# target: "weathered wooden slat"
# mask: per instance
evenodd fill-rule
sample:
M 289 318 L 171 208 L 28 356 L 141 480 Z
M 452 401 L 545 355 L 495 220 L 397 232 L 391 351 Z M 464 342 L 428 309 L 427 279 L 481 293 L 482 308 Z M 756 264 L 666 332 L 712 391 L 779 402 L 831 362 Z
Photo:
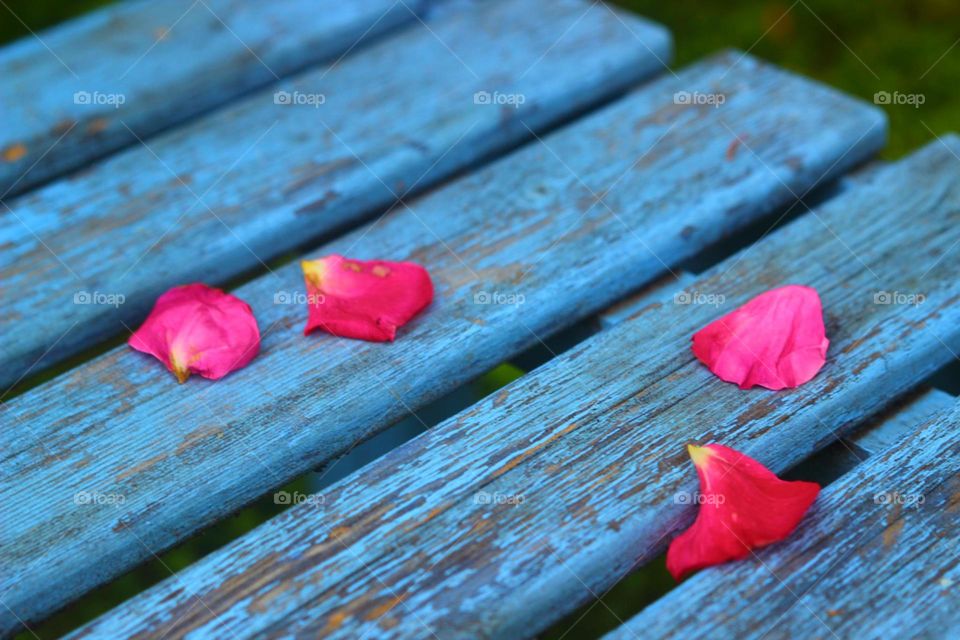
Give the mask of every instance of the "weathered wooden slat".
M 682 270 L 676 270 L 669 273 L 662 278 L 629 297 L 622 300 L 598 315 L 598 323 L 602 329 L 609 328 L 629 318 L 648 304 L 650 296 L 659 291 L 667 291 L 674 295 L 676 304 L 704 304 L 716 306 L 722 302 L 711 294 L 690 289 L 690 285 L 696 281 L 696 275 Z M 841 176 L 831 184 L 817 190 L 817 194 L 825 200 L 862 185 L 867 184 L 881 172 L 887 163 L 877 160 Z M 790 208 L 798 206 L 796 202 Z
M 617 303 L 598 315 L 599 326 L 603 329 L 608 329 L 628 319 L 648 304 L 652 296 L 669 292 L 675 299 L 676 303 L 697 304 L 702 303 L 696 291 L 688 291 L 687 287 L 697 281 L 696 275 L 683 271 L 672 271 L 635 294 Z
M 621 17 L 604 5 L 573 0 L 512 0 L 477 4 L 429 26 L 417 26 L 329 69 L 314 70 L 277 86 L 294 100 L 296 96 L 324 96 L 323 105 L 276 104 L 272 88 L 110 160 L 75 181 L 58 183 L 12 203 L 13 215 L 0 215 L 0 247 L 9 244 L 0 258 L 0 332 L 0 387 L 5 388 L 31 368 L 33 372 L 111 336 L 122 334 L 144 317 L 157 296 L 172 285 L 201 279 L 214 285 L 264 265 L 269 259 L 386 208 L 408 189 L 421 189 L 480 159 L 529 139 L 532 133 L 623 90 L 625 86 L 662 69 L 670 50 L 669 36 L 663 29 L 633 17 Z
M 288 479 L 333 458 L 428 401 L 479 374 L 549 334 L 601 310 L 716 238 L 785 204 L 796 193 L 861 161 L 882 143 L 885 128 L 882 113 L 865 104 L 746 57 L 730 52 L 669 76 L 580 122 L 524 149 L 315 252 L 415 260 L 429 267 L 437 289 L 433 306 L 402 331 L 394 344 L 373 344 L 300 333 L 306 316 L 302 305 L 274 304 L 278 292 L 302 292 L 300 265 L 292 264 L 236 290 L 255 310 L 264 335 L 261 354 L 244 370 L 213 384 L 197 379 L 180 386 L 152 360 L 122 347 L 8 402 L 3 408 L 9 427 L 1 431 L 0 521 L 9 524 L 5 543 L 16 571 L 0 583 L 10 588 L 5 603 L 27 619 L 127 568 Z M 728 97 L 721 109 L 673 102 L 677 91 L 723 92 Z M 76 506 L 72 497 L 79 491 L 124 495 L 124 503 L 115 508 Z M 724 161 L 731 130 L 751 132 L 754 153 Z
M 0 195 L 11 196 L 152 134 L 215 107 L 309 65 L 333 59 L 402 24 L 416 24 L 427 0 L 343 2 L 336 0 L 281 0 L 247 3 L 230 0 L 143 0 L 119 3 L 0 49 L 0 101 L 4 120 L 0 135 Z
M 906 432 L 935 414 L 942 412 L 952 406 L 955 399 L 948 393 L 935 389 L 930 389 L 911 399 L 904 406 L 896 408 L 891 415 L 866 428 L 859 429 L 845 439 L 846 444 L 861 457 L 875 455 L 886 450 Z
M 754 558 L 701 572 L 608 635 L 609 639 L 753 637 L 776 638 L 956 638 L 960 633 L 960 609 L 957 605 L 960 586 L 960 523 L 956 515 L 960 500 L 960 406 L 952 402 L 954 408 L 905 432 L 897 441 L 826 488 L 794 536 L 784 543 L 758 551 Z
M 723 292 L 727 303 L 719 310 L 703 305 L 675 306 L 671 296 L 649 304 L 639 315 L 586 341 L 486 400 L 420 436 L 324 492 L 322 504 L 294 508 L 83 629 L 77 638 L 106 634 L 142 637 L 165 633 L 195 637 L 241 636 L 408 637 L 522 637 L 531 635 L 662 550 L 670 535 L 691 523 L 694 507 L 676 496 L 696 489 L 696 477 L 684 447 L 687 442 L 722 442 L 782 472 L 871 415 L 947 361 L 960 345 L 960 251 L 950 250 L 960 238 L 960 164 L 954 158 L 960 139 L 949 137 L 950 151 L 937 143 L 897 164 L 875 185 L 847 193 L 714 268 L 694 284 L 703 291 Z M 831 344 L 827 365 L 814 380 L 790 392 L 744 391 L 718 380 L 689 353 L 690 334 L 710 320 L 767 288 L 798 281 L 818 288 L 823 300 Z M 873 289 L 923 290 L 927 300 L 920 306 L 875 304 Z

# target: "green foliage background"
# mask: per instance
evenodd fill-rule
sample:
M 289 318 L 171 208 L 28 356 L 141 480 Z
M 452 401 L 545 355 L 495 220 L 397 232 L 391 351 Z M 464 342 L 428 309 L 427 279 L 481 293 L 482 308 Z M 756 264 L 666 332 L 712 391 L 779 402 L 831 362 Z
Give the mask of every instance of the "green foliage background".
M 877 0 L 873 2 L 852 2 L 848 0 L 669 0 L 619 0 L 615 3 L 667 26 L 674 35 L 676 52 L 673 68 L 679 68 L 723 48 L 737 48 L 870 101 L 878 91 L 923 95 L 924 103 L 918 108 L 906 105 L 884 106 L 890 120 L 890 142 L 882 157 L 895 159 L 934 139 L 934 134 L 960 130 L 960 83 L 953 84 L 960 74 L 960 4 L 953 0 Z M 32 630 L 43 638 L 56 637 L 209 553 L 281 510 L 269 497 L 83 599 Z M 543 635 L 552 638 L 591 638 L 613 627 L 672 586 L 661 559 L 635 573 L 603 597 L 603 603 L 577 612 Z M 0 43 L 23 37 L 111 1 L 105 0 L 1 0 L 0 5 Z M 474 384 L 470 391 L 477 399 L 522 374 L 521 370 L 504 365 Z M 289 491 L 310 492 L 310 479 L 304 476 L 285 488 Z M 32 638 L 26 631 L 19 637 Z

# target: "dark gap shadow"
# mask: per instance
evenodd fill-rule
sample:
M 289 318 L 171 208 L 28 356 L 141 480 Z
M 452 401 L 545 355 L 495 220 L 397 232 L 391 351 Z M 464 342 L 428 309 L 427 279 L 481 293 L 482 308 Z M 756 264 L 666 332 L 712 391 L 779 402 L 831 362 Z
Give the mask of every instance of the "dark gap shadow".
M 720 240 L 679 265 L 677 271 L 682 270 L 697 274 L 701 273 L 762 239 L 831 199 L 835 198 L 851 188 L 850 178 L 841 176 L 813 188 L 800 199 L 739 229 L 732 231 Z M 869 162 L 849 172 L 855 174 L 858 170 L 869 165 Z

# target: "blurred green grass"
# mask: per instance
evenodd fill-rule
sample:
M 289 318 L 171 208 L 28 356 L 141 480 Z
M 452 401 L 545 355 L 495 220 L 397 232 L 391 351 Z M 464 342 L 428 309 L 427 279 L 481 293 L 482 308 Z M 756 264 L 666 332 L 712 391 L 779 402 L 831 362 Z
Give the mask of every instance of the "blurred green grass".
M 0 5 L 0 43 L 5 43 L 40 31 L 68 19 L 108 4 L 112 4 L 114 0 L 1 0 Z
M 888 159 L 898 158 L 926 143 L 945 132 L 960 130 L 960 87 L 954 81 L 960 73 L 960 30 L 960 4 L 953 0 L 884 0 L 880 2 L 852 2 L 840 0 L 817 0 L 760 2 L 745 0 L 714 1 L 676 0 L 668 2 L 649 0 L 616 0 L 616 4 L 667 26 L 674 35 L 676 54 L 673 68 L 681 67 L 720 49 L 734 47 L 872 102 L 875 93 L 882 91 L 924 95 L 925 103 L 918 108 L 906 105 L 883 106 L 890 119 L 890 142 L 881 156 Z
M 892 159 L 904 155 L 943 133 L 960 130 L 960 88 L 952 81 L 960 72 L 960 47 L 957 43 L 960 5 L 953 0 L 886 0 L 874 3 L 858 3 L 840 0 L 771 1 L 741 0 L 675 0 L 668 2 L 649 0 L 618 0 L 614 3 L 667 26 L 675 36 L 674 70 L 721 49 L 734 47 L 872 102 L 877 91 L 923 95 L 922 106 L 884 105 L 890 121 L 890 140 L 881 157 Z M 42 638 L 52 638 L 95 616 L 159 580 L 188 565 L 282 510 L 268 497 L 76 603 L 33 630 Z M 660 559 L 628 577 L 603 598 L 603 604 L 579 610 L 544 633 L 546 638 L 592 638 L 615 626 L 673 586 Z M 4 0 L 0 5 L 0 44 L 20 38 L 107 3 L 111 0 Z M 478 382 L 478 398 L 518 376 L 520 371 L 503 366 Z M 302 478 L 284 489 L 308 492 L 307 481 Z M 18 637 L 32 638 L 26 631 Z

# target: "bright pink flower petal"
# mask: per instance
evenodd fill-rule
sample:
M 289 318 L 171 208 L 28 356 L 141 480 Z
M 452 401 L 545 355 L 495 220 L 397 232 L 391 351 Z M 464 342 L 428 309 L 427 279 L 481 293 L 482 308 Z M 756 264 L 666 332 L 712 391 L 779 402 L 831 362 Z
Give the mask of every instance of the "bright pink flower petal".
M 308 319 L 305 329 L 305 335 L 318 328 L 337 336 L 373 341 L 394 341 L 397 328 L 405 324 L 432 302 L 434 290 L 429 274 L 422 266 L 409 262 L 367 261 L 351 260 L 335 254 L 312 261 L 302 261 L 308 296 Z
M 711 323 L 693 335 L 692 349 L 697 358 L 722 380 L 735 383 L 745 390 L 757 385 L 774 390 L 796 387 L 812 379 L 824 365 L 829 341 L 826 337 L 821 302 L 816 290 L 804 286 L 790 285 L 768 291 L 754 298 L 734 311 Z
M 667 568 L 676 580 L 695 570 L 748 556 L 751 550 L 782 540 L 793 532 L 819 493 L 821 487 L 814 482 L 783 481 L 760 463 L 732 449 L 719 445 L 707 445 L 703 447 L 687 446 L 700 480 L 699 511 L 694 524 L 672 541 L 667 554 Z
M 166 365 L 182 383 L 193 373 L 209 379 L 219 379 L 234 370 L 244 367 L 257 355 L 260 345 L 259 328 L 249 305 L 239 298 L 203 284 L 193 284 L 172 288 L 158 298 L 153 309 L 143 324 L 129 339 L 128 344 L 134 349 L 154 356 Z

